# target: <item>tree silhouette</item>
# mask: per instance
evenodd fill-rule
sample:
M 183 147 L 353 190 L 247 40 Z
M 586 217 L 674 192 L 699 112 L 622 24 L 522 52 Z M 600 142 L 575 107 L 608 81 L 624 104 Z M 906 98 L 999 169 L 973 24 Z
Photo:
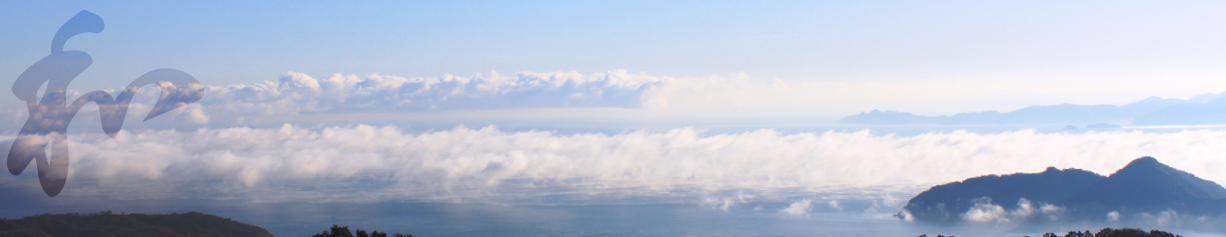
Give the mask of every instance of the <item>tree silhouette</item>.
M 1144 231 L 1139 229 L 1129 228 L 1118 229 L 1104 228 L 1094 235 L 1094 237 L 1181 237 L 1181 236 L 1166 232 L 1157 230 L 1150 230 L 1148 233 Z
M 388 233 L 379 231 L 373 230 L 368 233 L 367 231 L 360 229 L 356 229 L 356 231 L 351 231 L 348 226 L 341 226 L 334 224 L 330 229 L 314 235 L 311 235 L 311 237 L 388 237 Z M 415 237 L 414 235 L 408 234 L 394 233 L 393 236 L 396 237 Z
M 1109 228 L 1105 228 L 1100 230 L 1096 233 L 1089 230 L 1081 231 L 1070 231 L 1062 237 L 1182 237 L 1182 236 L 1159 230 L 1151 230 L 1147 232 L 1141 229 L 1129 228 L 1115 229 Z M 1042 234 L 1042 237 L 1059 237 L 1061 236 L 1050 232 Z M 918 237 L 929 237 L 925 233 Z M 945 237 L 941 235 L 937 235 L 937 237 Z

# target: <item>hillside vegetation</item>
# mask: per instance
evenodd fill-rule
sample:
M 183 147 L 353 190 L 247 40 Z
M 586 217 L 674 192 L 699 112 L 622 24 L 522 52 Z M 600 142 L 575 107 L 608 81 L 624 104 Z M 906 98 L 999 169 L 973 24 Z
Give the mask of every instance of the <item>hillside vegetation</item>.
M 26 217 L 18 219 L 0 219 L 0 236 L 42 237 L 81 236 L 105 237 L 112 236 L 136 237 L 153 236 L 164 237 L 168 236 L 219 237 L 227 236 L 242 237 L 272 237 L 273 235 L 263 228 L 222 217 L 195 212 L 176 214 L 115 214 L 109 211 L 95 214 L 46 214 Z

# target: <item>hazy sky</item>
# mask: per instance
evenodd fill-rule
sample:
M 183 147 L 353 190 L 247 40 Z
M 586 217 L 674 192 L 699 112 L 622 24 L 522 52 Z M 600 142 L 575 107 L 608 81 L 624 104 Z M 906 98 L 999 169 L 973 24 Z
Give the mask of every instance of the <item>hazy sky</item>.
M 567 72 L 594 74 L 616 71 L 670 78 L 732 78 L 730 88 L 764 87 L 760 93 L 744 93 L 734 102 L 748 107 L 779 106 L 772 116 L 811 116 L 830 118 L 873 109 L 890 109 L 936 115 L 979 110 L 1013 110 L 1024 106 L 1062 103 L 1121 104 L 1152 96 L 1183 98 L 1205 93 L 1226 91 L 1226 30 L 1226 3 L 1214 1 L 1191 2 L 1109 1 L 992 2 L 976 1 L 906 2 L 763 1 L 741 2 L 700 1 L 516 2 L 434 2 L 396 1 L 355 4 L 344 2 L 277 2 L 217 1 L 194 3 L 152 1 L 146 2 L 11 2 L 0 10 L 0 84 L 8 84 L 29 65 L 47 55 L 51 37 L 59 26 L 79 10 L 88 10 L 105 18 L 107 28 L 100 34 L 85 34 L 72 39 L 66 47 L 91 53 L 95 64 L 73 83 L 75 89 L 117 88 L 150 69 L 168 67 L 188 72 L 209 85 L 221 86 L 276 81 L 285 72 L 298 72 L 321 80 L 336 73 L 361 76 L 376 74 L 412 78 L 501 74 Z M 797 86 L 786 93 L 768 90 L 775 85 Z M 721 93 L 706 91 L 697 97 L 726 97 Z M 797 108 L 818 111 L 796 114 Z
M 65 197 L 101 196 L 129 200 L 193 198 L 266 201 L 405 200 L 545 203 L 596 200 L 631 202 L 648 197 L 736 206 L 757 198 L 788 202 L 797 195 L 849 193 L 881 200 L 883 212 L 894 212 L 911 192 L 928 186 L 986 174 L 1040 171 L 1049 166 L 1086 169 L 1106 175 L 1139 156 L 1155 156 L 1163 162 L 1217 182 L 1224 182 L 1226 131 L 1209 129 L 1043 131 L 989 124 L 987 130 L 952 128 L 894 134 L 829 121 L 860 112 L 883 108 L 934 116 L 981 110 L 1009 111 L 1031 105 L 1129 103 L 1151 96 L 1182 98 L 1226 91 L 1226 2 L 1033 1 L 745 2 L 692 1 L 424 2 L 251 2 L 247 1 L 171 2 L 60 2 L 22 1 L 0 4 L 0 84 L 7 88 L 29 66 L 49 55 L 52 36 L 63 23 L 84 9 L 105 19 L 105 31 L 72 37 L 65 49 L 88 52 L 94 64 L 70 85 L 69 100 L 93 90 L 118 89 L 150 70 L 173 67 L 203 82 L 204 98 L 151 120 L 141 121 L 160 92 L 149 87 L 137 93 L 123 129 L 112 138 L 100 133 L 98 106 L 83 106 L 68 130 L 72 153 Z M 6 91 L 0 94 L 0 154 L 5 154 L 28 115 L 27 107 Z M 33 164 L 19 176 L 0 178 L 0 188 L 17 188 L 41 198 Z M 322 194 L 318 190 L 350 191 L 342 195 Z M 824 128 L 847 125 L 847 131 Z

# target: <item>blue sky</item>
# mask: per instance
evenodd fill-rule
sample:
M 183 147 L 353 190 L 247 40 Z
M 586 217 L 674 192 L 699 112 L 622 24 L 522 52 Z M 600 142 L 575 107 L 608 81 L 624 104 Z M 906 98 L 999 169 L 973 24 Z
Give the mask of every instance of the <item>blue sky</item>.
M 1219 2 L 983 2 L 979 1 L 901 2 L 772 1 L 768 2 L 681 1 L 659 2 L 614 1 L 604 2 L 435 2 L 397 1 L 354 4 L 339 2 L 270 2 L 222 1 L 203 3 L 147 2 L 17 2 L 0 10 L 0 76 L 0 82 L 10 81 L 24 68 L 45 55 L 50 36 L 63 21 L 80 10 L 90 10 L 107 20 L 105 32 L 79 36 L 68 43 L 68 48 L 86 51 L 95 57 L 95 64 L 72 85 L 88 91 L 99 87 L 119 87 L 144 72 L 163 67 L 182 69 L 210 85 L 250 84 L 275 80 L 284 72 L 300 72 L 320 79 L 336 73 L 363 75 L 374 73 L 406 77 L 472 76 L 479 73 L 562 72 L 597 73 L 618 70 L 666 77 L 744 76 L 744 81 L 768 84 L 778 80 L 790 83 L 843 83 L 867 87 L 929 85 L 940 90 L 902 95 L 893 90 L 867 89 L 869 100 L 843 95 L 826 98 L 791 98 L 779 100 L 823 100 L 805 106 L 839 106 L 822 118 L 874 109 L 894 109 L 935 115 L 982 110 L 1010 110 L 1029 105 L 1065 103 L 1122 104 L 1152 95 L 1179 98 L 1226 90 L 1221 64 L 1226 62 L 1226 17 L 1217 14 L 1226 6 Z

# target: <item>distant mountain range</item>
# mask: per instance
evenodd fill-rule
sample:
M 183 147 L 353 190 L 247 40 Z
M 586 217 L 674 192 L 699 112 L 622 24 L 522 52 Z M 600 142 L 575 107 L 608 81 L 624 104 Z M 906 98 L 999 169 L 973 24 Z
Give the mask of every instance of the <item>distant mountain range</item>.
M 987 222 L 1003 220 L 1041 222 L 1078 220 L 1097 221 L 1117 221 L 1135 216 L 1156 215 L 1166 212 L 1197 216 L 1221 216 L 1226 213 L 1226 189 L 1214 182 L 1198 178 L 1194 175 L 1168 166 L 1151 157 L 1142 157 L 1131 162 L 1125 167 L 1106 177 L 1085 170 L 1049 168 L 1042 173 L 1021 173 L 1006 175 L 988 175 L 932 187 L 911 199 L 900 214 L 901 217 L 919 222 L 938 223 Z
M 1084 105 L 1066 104 L 1042 106 L 1032 106 L 1006 113 L 991 111 L 960 113 L 950 116 L 925 116 L 902 112 L 874 110 L 842 118 L 838 122 L 852 124 L 931 124 L 954 125 L 983 124 L 1084 124 L 1125 123 L 1135 125 L 1189 125 L 1226 124 L 1226 96 L 1225 92 L 1218 94 L 1205 94 L 1187 100 L 1152 97 L 1122 106 L 1112 105 Z

